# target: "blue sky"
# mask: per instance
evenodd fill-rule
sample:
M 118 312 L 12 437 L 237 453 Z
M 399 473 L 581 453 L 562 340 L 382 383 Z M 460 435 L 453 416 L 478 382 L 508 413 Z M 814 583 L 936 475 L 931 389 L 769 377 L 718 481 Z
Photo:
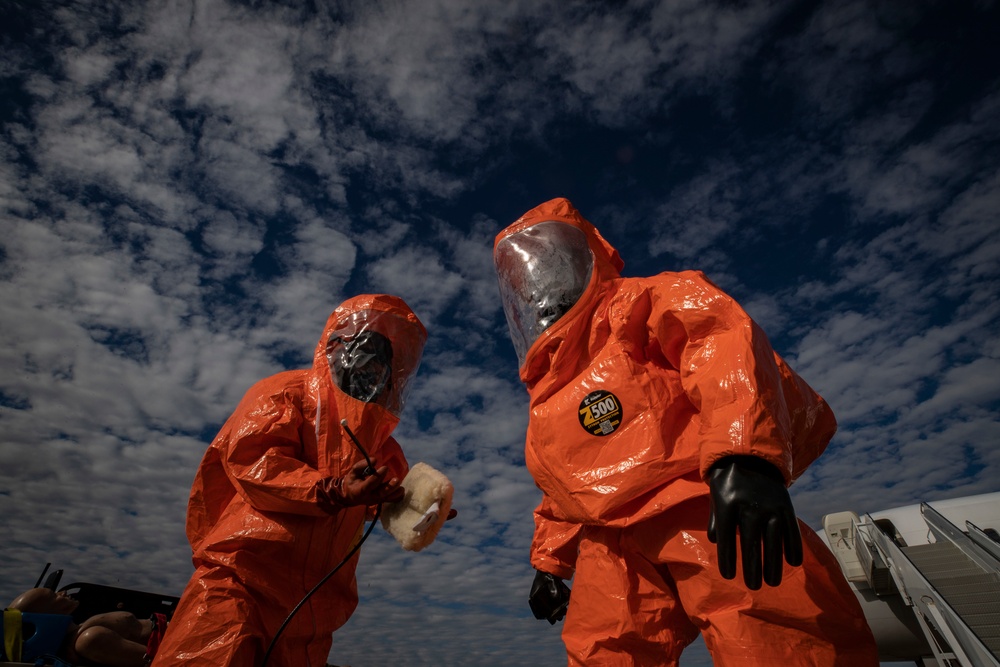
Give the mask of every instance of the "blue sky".
M 992 34 L 1000 18 L 997 1 L 558 2 L 542 0 L 312 3 L 106 0 L 101 2 L 4 2 L 0 9 L 0 505 L 5 533 L 0 595 L 5 601 L 33 584 L 46 561 L 77 579 L 178 595 L 192 570 L 182 525 L 190 482 L 207 443 L 252 382 L 279 370 L 307 365 L 327 315 L 344 298 L 362 292 L 389 292 L 406 298 L 430 331 L 424 360 L 397 434 L 411 462 L 426 461 L 453 479 L 459 515 L 423 553 L 407 554 L 379 530 L 365 547 L 359 568 L 360 610 L 334 640 L 333 662 L 356 665 L 564 664 L 558 629 L 532 619 L 527 604 L 531 511 L 540 497 L 522 463 L 526 405 L 489 258 L 494 235 L 533 205 L 565 195 L 620 249 L 628 276 L 698 268 L 741 301 L 786 358 L 834 406 L 841 428 L 825 455 L 791 488 L 796 508 L 815 527 L 828 511 L 866 511 L 999 489 L 1000 325 L 1000 48 Z M 703 648 L 695 646 L 682 664 L 708 664 Z

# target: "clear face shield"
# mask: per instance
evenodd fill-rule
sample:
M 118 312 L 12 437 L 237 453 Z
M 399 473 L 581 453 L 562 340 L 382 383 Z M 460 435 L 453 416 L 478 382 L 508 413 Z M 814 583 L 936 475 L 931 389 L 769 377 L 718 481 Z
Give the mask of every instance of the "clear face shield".
M 502 301 L 511 336 L 520 365 L 524 364 L 526 352 L 540 335 L 560 318 L 579 300 L 589 283 L 593 267 L 593 259 L 584 231 L 563 222 L 550 221 L 536 224 L 505 238 L 496 245 L 494 258 Z
M 376 311 L 362 311 L 352 314 L 338 324 L 329 336 L 326 348 L 327 359 L 334 384 L 346 394 L 365 403 L 376 403 L 398 417 L 402 409 L 411 378 L 415 375 L 422 355 L 423 341 L 421 331 L 411 323 L 393 314 Z

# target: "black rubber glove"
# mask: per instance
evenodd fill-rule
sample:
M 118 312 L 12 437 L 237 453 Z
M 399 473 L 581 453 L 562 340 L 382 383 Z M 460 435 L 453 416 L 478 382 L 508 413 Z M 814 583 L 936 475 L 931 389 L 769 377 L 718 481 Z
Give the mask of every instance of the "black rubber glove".
M 529 595 L 529 605 L 535 617 L 540 620 L 547 620 L 553 625 L 564 618 L 570 597 L 570 588 L 566 586 L 562 579 L 546 572 L 537 571 Z
M 745 585 L 752 590 L 760 589 L 763 569 L 763 580 L 770 586 L 778 586 L 782 580 L 783 558 L 792 566 L 802 565 L 802 543 L 794 510 L 781 473 L 775 466 L 762 459 L 751 456 L 730 456 L 720 460 L 710 468 L 708 481 L 711 493 L 708 539 L 717 545 L 718 562 L 721 575 L 727 579 L 734 579 L 736 572 L 736 546 L 738 529 Z

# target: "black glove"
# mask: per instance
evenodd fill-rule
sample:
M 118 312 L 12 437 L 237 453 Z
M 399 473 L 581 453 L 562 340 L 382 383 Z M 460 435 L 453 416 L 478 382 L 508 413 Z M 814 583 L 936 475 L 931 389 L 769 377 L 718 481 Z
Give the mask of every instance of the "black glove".
M 778 586 L 782 579 L 782 553 L 790 566 L 797 566 L 802 564 L 802 543 L 794 510 L 781 473 L 775 466 L 762 459 L 751 456 L 729 456 L 718 461 L 709 471 L 708 481 L 711 493 L 708 539 L 717 545 L 718 562 L 721 575 L 727 579 L 734 579 L 736 572 L 736 535 L 739 530 L 744 582 L 750 590 L 760 589 L 763 562 L 763 580 L 770 586 Z
M 537 571 L 529 595 L 529 605 L 535 617 L 540 620 L 547 620 L 553 625 L 564 618 L 570 597 L 570 589 L 565 584 L 562 579 L 546 572 Z

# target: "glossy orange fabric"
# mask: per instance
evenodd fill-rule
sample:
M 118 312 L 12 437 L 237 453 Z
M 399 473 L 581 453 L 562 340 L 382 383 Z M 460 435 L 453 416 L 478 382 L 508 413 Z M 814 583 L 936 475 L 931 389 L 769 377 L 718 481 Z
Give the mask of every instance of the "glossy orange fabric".
M 259 664 L 268 645 L 285 618 L 311 588 L 340 563 L 360 536 L 369 507 L 348 507 L 329 515 L 317 506 L 316 483 L 325 477 L 342 476 L 364 458 L 339 424 L 343 417 L 378 465 L 389 465 L 391 475 L 402 479 L 409 468 L 400 447 L 390 435 L 398 419 L 379 405 L 353 399 L 332 384 L 325 346 L 333 331 L 358 312 L 375 313 L 373 328 L 397 345 L 422 346 L 427 332 L 401 299 L 382 295 L 366 295 L 346 301 L 329 318 L 310 369 L 280 373 L 252 386 L 207 450 L 192 486 L 186 526 L 196 570 L 182 596 L 154 662 L 157 667 L 180 665 L 199 667 Z M 268 666 L 325 665 L 331 645 L 331 633 L 347 621 L 356 606 L 355 556 L 308 601 L 285 629 L 269 659 Z
M 717 667 L 768 667 L 792 665 L 835 667 L 874 667 L 878 665 L 876 645 L 859 605 L 828 547 L 802 522 L 804 566 L 787 570 L 780 586 L 751 591 L 743 584 L 741 570 L 733 581 L 719 576 L 714 545 L 707 541 L 708 500 L 703 496 L 688 501 L 668 512 L 625 528 L 587 526 L 582 530 L 577 567 L 577 583 L 573 588 L 563 631 L 570 666 L 585 665 L 643 667 L 677 664 L 683 650 L 701 633 Z
M 496 243 L 537 223 L 556 220 L 584 230 L 595 262 L 590 284 L 576 304 L 529 347 L 520 374 L 530 396 L 530 415 L 526 443 L 526 463 L 544 497 L 535 514 L 536 530 L 530 553 L 533 567 L 569 579 L 576 572 L 581 527 L 627 528 L 663 517 L 685 502 L 708 494 L 705 475 L 714 462 L 729 455 L 753 455 L 775 464 L 790 484 L 825 448 L 837 428 L 829 406 L 773 350 L 761 328 L 733 300 L 698 271 L 666 272 L 652 277 L 621 278 L 622 262 L 617 252 L 566 199 L 555 199 L 534 208 L 497 236 Z M 609 593 L 603 580 L 577 575 L 573 596 L 597 604 Z M 629 577 L 627 563 L 621 559 L 604 577 Z M 568 622 L 563 633 L 568 646 L 586 639 L 574 636 L 574 624 Z M 788 608 L 789 619 L 806 612 L 802 609 Z M 634 664 L 623 660 L 587 664 Z M 638 590 L 620 594 L 637 597 Z M 715 550 L 706 540 L 703 550 Z

